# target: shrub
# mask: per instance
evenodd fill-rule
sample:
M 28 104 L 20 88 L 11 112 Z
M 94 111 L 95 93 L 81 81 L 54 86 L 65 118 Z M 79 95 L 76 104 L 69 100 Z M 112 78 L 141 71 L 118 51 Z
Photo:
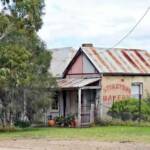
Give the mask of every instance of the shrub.
M 30 127 L 31 125 L 32 124 L 28 121 L 16 121 L 14 125 L 17 127 L 24 128 Z
M 123 121 L 119 119 L 114 119 L 112 120 L 102 120 L 96 123 L 97 126 L 135 126 L 146 127 L 150 127 L 150 122 L 141 121 L 139 125 L 139 122 L 138 121 L 134 121 L 130 120 L 126 121 Z
M 108 112 L 108 114 L 114 118 L 123 120 L 124 121 L 131 120 L 135 121 L 139 119 L 139 100 L 132 98 L 128 99 L 123 101 L 115 102 L 114 103 Z M 141 120 L 148 121 L 150 120 L 150 105 L 148 101 L 146 100 L 148 99 L 143 99 L 145 100 L 141 100 Z

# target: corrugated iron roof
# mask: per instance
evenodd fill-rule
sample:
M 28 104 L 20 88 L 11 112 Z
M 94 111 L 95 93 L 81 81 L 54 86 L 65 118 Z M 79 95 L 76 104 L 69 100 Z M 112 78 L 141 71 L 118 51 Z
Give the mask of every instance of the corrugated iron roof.
M 49 70 L 55 77 L 62 77 L 63 75 L 63 73 L 66 67 L 71 60 L 75 54 L 77 50 L 71 47 L 67 47 L 65 48 L 61 48 L 53 49 L 49 50 L 52 52 L 52 57 L 51 64 Z
M 93 78 L 85 79 L 71 78 L 66 78 L 64 79 L 58 79 L 57 82 L 59 88 L 67 89 L 68 88 L 78 88 L 83 87 L 87 85 L 95 82 L 100 80 L 100 78 Z
M 150 74 L 150 54 L 149 52 L 145 50 L 133 49 L 109 49 L 90 47 L 81 47 L 81 50 L 85 53 L 92 63 L 93 63 L 100 73 L 108 73 L 115 74 L 119 73 L 126 74 Z

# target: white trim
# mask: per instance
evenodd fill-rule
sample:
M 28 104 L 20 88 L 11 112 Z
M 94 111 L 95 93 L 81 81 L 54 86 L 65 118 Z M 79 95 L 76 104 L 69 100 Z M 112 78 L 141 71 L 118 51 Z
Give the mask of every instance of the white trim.
M 89 89 L 101 89 L 100 86 L 86 86 L 81 88 L 82 90 Z

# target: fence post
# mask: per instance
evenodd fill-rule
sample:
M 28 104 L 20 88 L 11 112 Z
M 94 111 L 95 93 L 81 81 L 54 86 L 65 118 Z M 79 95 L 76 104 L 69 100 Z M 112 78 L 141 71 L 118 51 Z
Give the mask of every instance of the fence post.
M 141 121 L 141 102 L 142 96 L 143 95 L 139 94 L 139 124 Z
M 113 99 L 112 110 L 112 121 L 114 118 L 114 97 L 113 95 Z

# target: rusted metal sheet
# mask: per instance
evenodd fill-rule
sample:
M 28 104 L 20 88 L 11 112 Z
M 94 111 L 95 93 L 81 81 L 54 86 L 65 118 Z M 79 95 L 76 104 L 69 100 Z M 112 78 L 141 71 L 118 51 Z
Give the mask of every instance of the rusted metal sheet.
M 69 79 L 67 78 L 63 79 L 58 79 L 57 82 L 59 88 L 65 89 L 66 87 L 66 89 L 69 88 L 76 88 L 83 87 L 89 84 L 91 84 L 100 80 L 100 78 L 94 78 L 84 79 L 70 78 Z
M 53 49 L 49 50 L 52 52 L 52 60 L 50 65 L 49 72 L 50 72 L 56 77 L 60 77 L 60 79 L 63 75 L 63 73 L 65 69 L 74 56 L 77 50 L 73 48 L 69 47 L 65 48 L 61 48 Z
M 117 73 L 130 74 L 150 74 L 150 55 L 146 50 L 132 49 L 107 49 L 91 47 L 82 47 L 83 52 L 84 52 L 100 73 L 108 73 L 113 74 Z

